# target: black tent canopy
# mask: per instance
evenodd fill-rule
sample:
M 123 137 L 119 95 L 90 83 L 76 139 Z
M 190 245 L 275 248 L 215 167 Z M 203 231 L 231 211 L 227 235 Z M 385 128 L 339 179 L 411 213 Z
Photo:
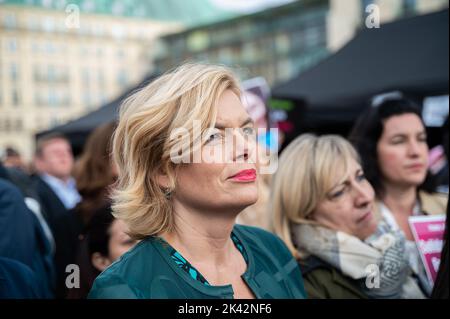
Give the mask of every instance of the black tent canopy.
M 290 100 L 295 101 L 297 109 L 289 116 L 296 127 L 301 127 L 298 132 L 308 130 L 329 130 L 331 126 L 335 128 L 344 126 L 348 128 L 363 109 L 373 95 L 396 90 L 421 101 L 424 97 L 443 94 L 448 94 L 449 65 L 448 10 L 412 17 L 381 25 L 378 29 L 363 29 L 347 44 L 337 52 L 315 66 L 289 81 L 274 87 L 272 93 L 273 99 Z
M 135 91 L 143 87 L 155 79 L 158 75 L 152 74 L 147 76 L 136 86 L 132 87 L 110 102 L 91 112 L 75 120 L 69 122 L 63 125 L 57 126 L 47 131 L 39 132 L 36 136 L 36 138 L 51 133 L 56 132 L 64 134 L 69 140 L 76 155 L 80 153 L 89 134 L 97 127 L 103 124 L 117 120 L 119 108 L 122 102 Z

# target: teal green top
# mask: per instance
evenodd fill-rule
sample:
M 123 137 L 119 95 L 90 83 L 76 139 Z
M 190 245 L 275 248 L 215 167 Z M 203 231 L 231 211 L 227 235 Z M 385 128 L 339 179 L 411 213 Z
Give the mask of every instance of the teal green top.
M 206 285 L 210 285 L 204 276 L 192 265 L 177 251 L 169 244 L 163 240 L 163 246 L 169 249 L 171 257 L 180 268 L 186 272 L 193 278 L 197 280 Z M 242 244 L 232 231 L 231 238 L 236 247 L 242 255 L 247 265 L 248 265 L 248 257 L 246 252 Z
M 88 298 L 97 299 L 111 299 L 116 298 L 137 299 L 231 299 L 234 295 L 231 285 L 218 286 L 206 285 L 192 276 L 175 262 L 165 242 L 156 237 L 148 237 L 126 253 L 97 277 L 89 294 Z M 242 246 L 247 258 L 247 269 L 242 277 L 257 298 L 298 299 L 306 298 L 301 273 L 297 263 L 283 242 L 277 236 L 258 228 L 239 225 L 235 225 L 232 235 L 236 236 Z

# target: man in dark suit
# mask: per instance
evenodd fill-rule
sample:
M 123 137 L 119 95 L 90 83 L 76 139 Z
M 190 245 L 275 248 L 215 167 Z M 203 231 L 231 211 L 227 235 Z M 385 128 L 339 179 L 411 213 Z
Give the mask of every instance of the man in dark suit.
M 74 160 L 70 144 L 65 137 L 59 134 L 52 134 L 40 138 L 37 142 L 35 158 L 34 162 L 37 173 L 34 177 L 34 186 L 39 196 L 42 212 L 53 234 L 56 248 L 55 253 L 55 264 L 57 276 L 57 297 L 62 298 L 64 297 L 66 269 L 67 265 L 73 262 L 73 258 L 75 247 L 66 241 L 66 232 L 74 225 L 68 225 L 68 222 L 72 220 L 69 215 L 73 214 L 72 210 L 81 199 L 76 187 L 75 179 L 71 176 Z
M 65 137 L 59 134 L 53 134 L 40 138 L 37 142 L 35 158 L 34 162 L 37 173 L 34 178 L 35 182 L 35 187 L 38 193 L 42 207 L 43 212 L 52 230 L 55 230 L 55 220 L 62 214 L 66 213 L 73 208 L 81 199 L 76 187 L 75 181 L 71 175 L 73 167 L 74 160 L 70 144 Z

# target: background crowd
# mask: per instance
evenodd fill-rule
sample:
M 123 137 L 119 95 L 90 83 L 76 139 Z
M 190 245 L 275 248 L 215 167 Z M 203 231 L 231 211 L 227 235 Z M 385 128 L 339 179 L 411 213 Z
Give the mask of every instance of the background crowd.
M 427 145 L 426 130 L 418 107 L 406 98 L 388 98 L 363 113 L 348 136 L 303 134 L 284 147 L 280 155 L 278 171 L 273 175 L 265 175 L 258 181 L 261 196 L 256 204 L 247 208 L 237 222 L 267 229 L 281 237 L 297 259 L 301 267 L 308 296 L 314 298 L 421 298 L 448 296 L 448 231 L 446 234 L 439 275 L 433 288 L 428 279 L 408 222 L 408 217 L 418 215 L 448 214 L 448 194 L 436 191 L 448 188 L 448 180 L 438 173 L 432 174 L 429 164 L 430 151 Z M 110 194 L 118 173 L 111 159 L 111 139 L 116 123 L 108 123 L 96 129 L 90 136 L 81 155 L 74 160 L 69 141 L 62 135 L 54 133 L 40 138 L 37 142 L 34 160 L 30 168 L 22 162 L 18 153 L 8 149 L 0 167 L 0 229 L 0 275 L 3 280 L 0 286 L 0 297 L 65 298 L 85 298 L 96 276 L 137 242 L 127 235 L 126 225 L 111 214 Z M 364 267 L 372 261 L 381 267 L 381 289 L 368 289 L 365 285 L 366 271 Z M 80 266 L 80 288 L 71 288 L 68 278 L 70 273 L 66 267 L 73 264 Z M 442 129 L 442 147 L 448 157 L 448 118 Z M 447 164 L 439 172 L 449 171 Z

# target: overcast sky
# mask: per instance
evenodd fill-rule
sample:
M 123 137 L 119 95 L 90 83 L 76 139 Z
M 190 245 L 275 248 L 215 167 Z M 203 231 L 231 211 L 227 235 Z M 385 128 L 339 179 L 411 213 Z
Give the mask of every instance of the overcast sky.
M 228 10 L 240 12 L 245 13 L 249 13 L 258 11 L 270 7 L 279 6 L 296 0 L 209 0 L 218 6 Z

